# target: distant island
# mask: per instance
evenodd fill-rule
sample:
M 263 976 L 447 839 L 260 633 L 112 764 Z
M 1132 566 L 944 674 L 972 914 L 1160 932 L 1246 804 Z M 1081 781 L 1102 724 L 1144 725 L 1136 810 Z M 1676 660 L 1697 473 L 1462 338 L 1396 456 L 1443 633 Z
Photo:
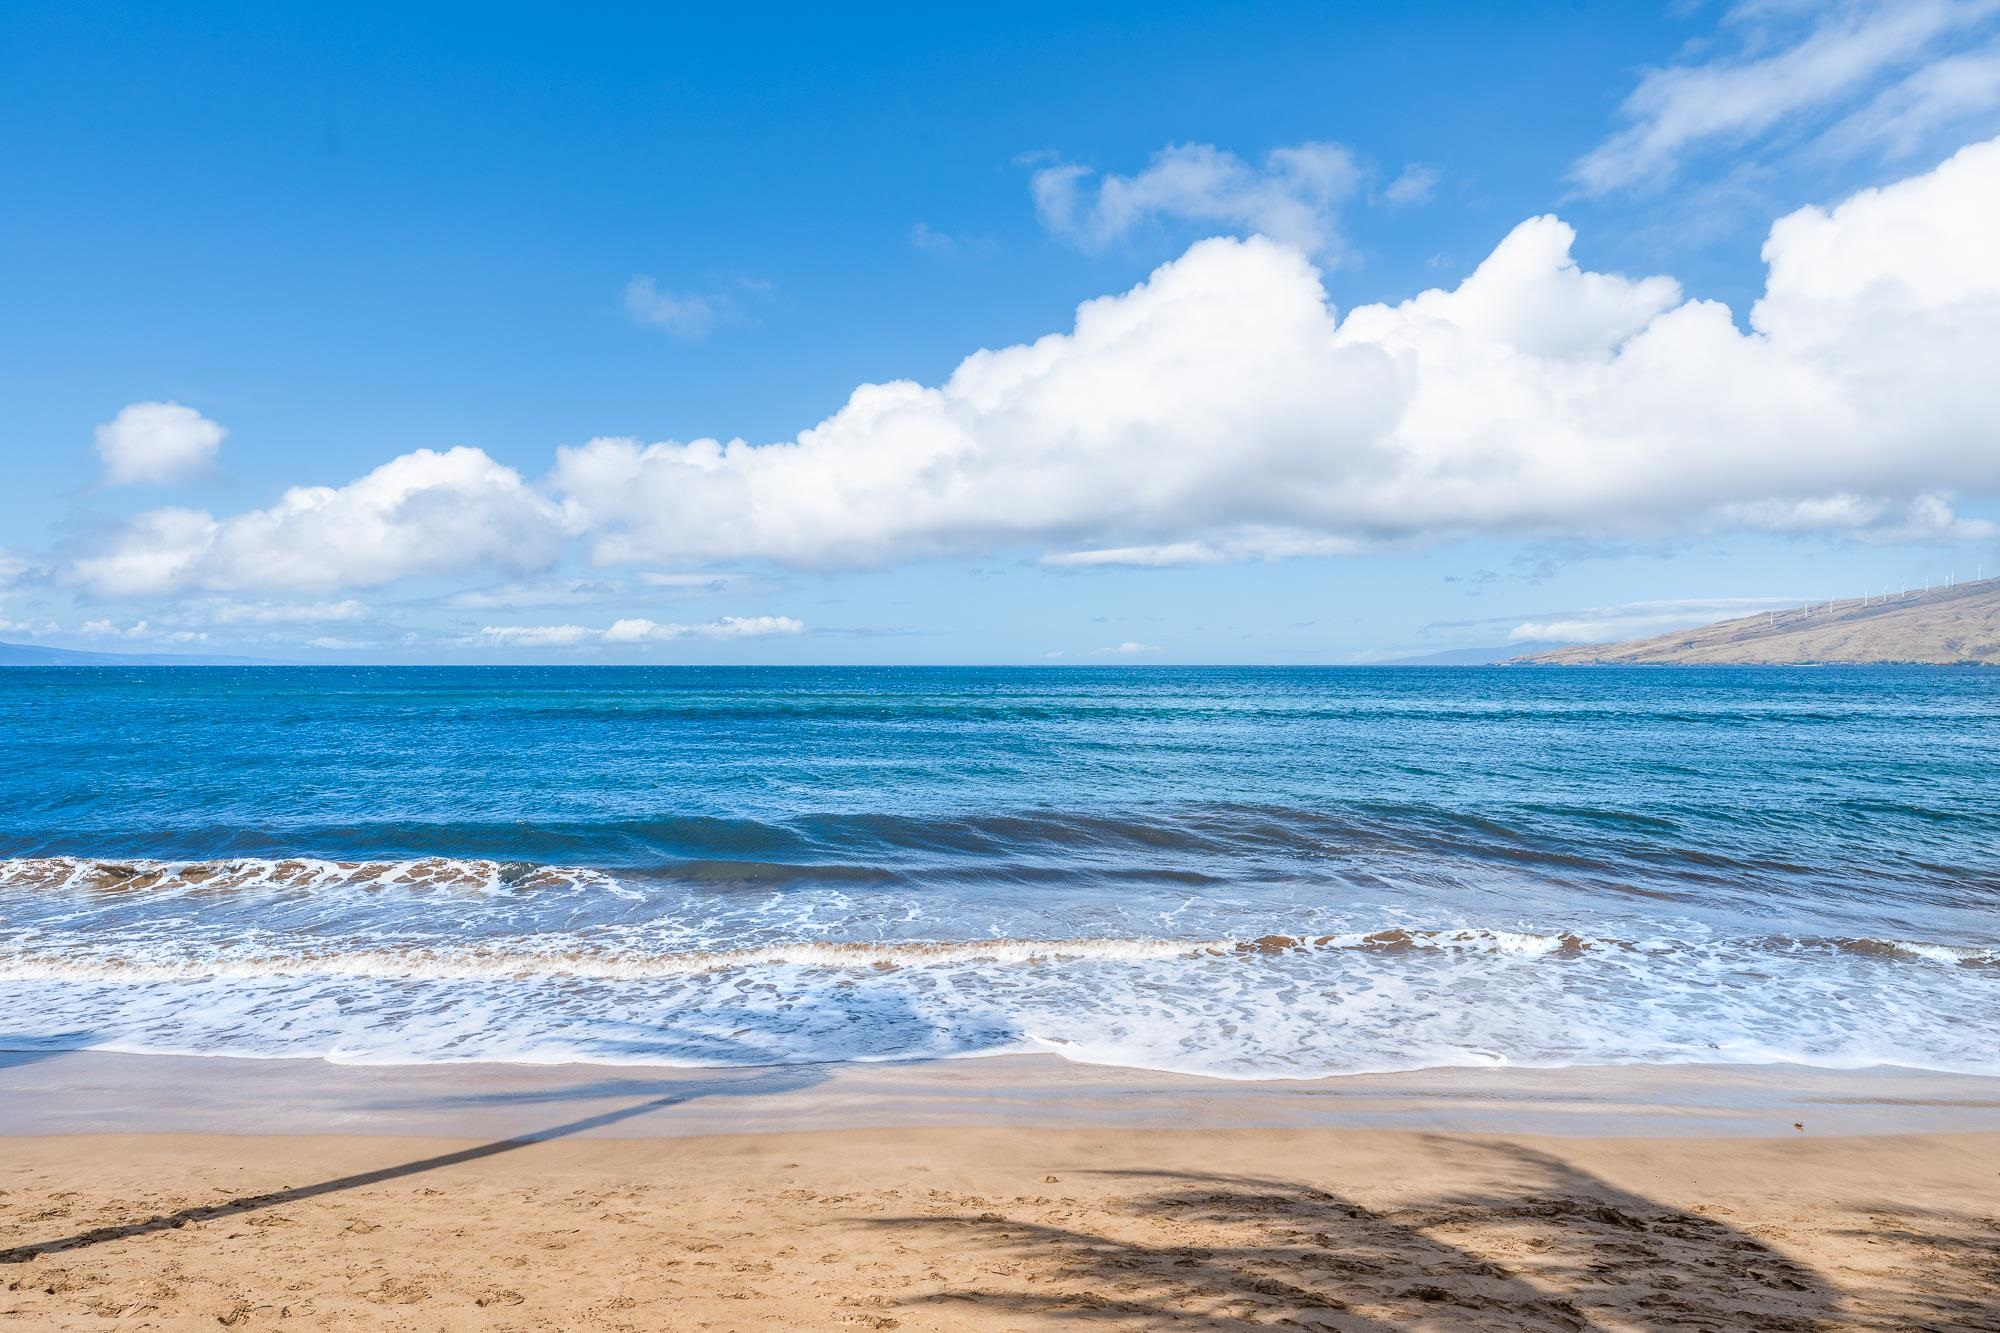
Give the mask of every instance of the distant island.
M 2000 665 L 2000 577 L 1899 594 L 1830 601 L 1732 619 L 1697 628 L 1612 644 L 1575 646 L 1523 655 L 1512 660 L 1526 664 L 1565 665 L 1624 664 L 1696 665 L 1700 664 L 1785 665 L 1863 664 Z
M 64 649 L 37 645 L 0 643 L 0 666 L 209 666 L 286 665 L 272 660 L 237 656 L 192 654 L 107 652 Z

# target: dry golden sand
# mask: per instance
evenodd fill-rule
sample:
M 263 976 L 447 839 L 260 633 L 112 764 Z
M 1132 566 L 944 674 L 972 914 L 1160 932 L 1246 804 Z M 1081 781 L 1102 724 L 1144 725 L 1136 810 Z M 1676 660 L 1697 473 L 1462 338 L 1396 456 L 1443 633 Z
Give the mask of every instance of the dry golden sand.
M 1691 1329 L 2000 1328 L 2000 1134 L 1769 1138 L 1571 1138 L 1338 1129 L 1097 1129 L 988 1126 L 482 1143 L 365 1136 L 95 1135 L 0 1140 L 0 1327 L 11 1329 L 887 1329 L 1186 1328 Z

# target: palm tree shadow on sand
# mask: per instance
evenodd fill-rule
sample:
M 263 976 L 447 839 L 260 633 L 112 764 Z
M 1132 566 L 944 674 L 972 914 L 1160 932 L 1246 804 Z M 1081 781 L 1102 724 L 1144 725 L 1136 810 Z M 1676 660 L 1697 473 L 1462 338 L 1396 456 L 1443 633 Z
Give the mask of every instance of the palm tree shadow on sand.
M 222 1217 L 231 1217 L 426 1173 L 502 1155 L 534 1145 L 599 1130 L 706 1097 L 765 1095 L 802 1089 L 820 1081 L 825 1075 L 816 1067 L 772 1070 L 758 1077 L 726 1081 L 714 1079 L 658 1080 L 620 1079 L 614 1084 L 595 1083 L 560 1092 L 534 1094 L 533 1101 L 594 1100 L 609 1095 L 639 1095 L 641 1100 L 594 1114 L 465 1148 L 297 1186 L 210 1203 L 194 1204 L 172 1211 L 0 1250 L 0 1263 L 20 1263 L 51 1254 L 140 1237 Z M 483 1100 L 483 1094 L 466 1100 Z
M 1482 1193 L 1447 1196 L 1402 1209 L 1375 1210 L 1328 1190 L 1279 1179 L 1171 1171 L 1108 1171 L 1095 1174 L 1136 1187 L 1121 1207 L 1131 1223 L 1114 1236 L 986 1214 L 878 1219 L 874 1225 L 903 1230 L 943 1229 L 990 1257 L 984 1267 L 1006 1281 L 932 1292 L 918 1302 L 1059 1321 L 1232 1333 L 1275 1326 L 1360 1331 L 1412 1327 L 1544 1330 L 1818 1330 L 1960 1326 L 1995 1327 L 1976 1318 L 2000 1308 L 2000 1267 L 1988 1268 L 1983 1289 L 1970 1266 L 1953 1292 L 1930 1291 L 1922 1282 L 1894 1291 L 1843 1294 L 1821 1275 L 1726 1222 L 1652 1202 L 1543 1153 L 1508 1142 L 1483 1142 L 1475 1148 L 1501 1164 L 1502 1182 Z M 1960 1243 L 1990 1264 L 1997 1247 L 1978 1239 L 1979 1219 L 1938 1218 L 1939 1225 L 1973 1237 Z
M 515 1091 L 457 1090 L 445 1096 L 376 1102 L 369 1110 L 483 1108 L 637 1099 L 600 1112 L 440 1154 L 263 1193 L 189 1205 L 141 1219 L 116 1222 L 59 1237 L 13 1244 L 0 1250 L 0 1264 L 29 1262 L 39 1256 L 138 1238 L 221 1217 L 231 1217 L 422 1174 L 515 1152 L 532 1145 L 594 1132 L 702 1099 L 756 1097 L 799 1091 L 825 1081 L 828 1066 L 821 1064 L 770 1065 L 768 1052 L 725 1037 L 711 1036 L 705 1042 L 705 1055 L 723 1066 L 734 1062 L 736 1072 L 713 1068 L 696 1077 L 667 1078 L 614 1076 L 566 1086 Z M 907 1046 L 910 1058 L 922 1058 L 924 1042 L 934 1035 L 934 1025 L 903 1003 L 875 1003 L 869 1015 L 885 1043 Z M 34 1053 L 37 1059 L 62 1053 L 52 1042 L 48 1051 Z M 995 1033 L 989 1040 L 1005 1045 L 1009 1034 Z M 846 1012 L 821 1001 L 840 1018 Z
M 515 1152 L 533 1145 L 590 1133 L 703 1099 L 770 1095 L 801 1090 L 824 1080 L 825 1066 L 805 1065 L 755 1067 L 734 1075 L 721 1070 L 690 1077 L 616 1077 L 559 1087 L 510 1092 L 458 1089 L 446 1095 L 379 1103 L 369 1109 L 471 1109 L 501 1105 L 585 1104 L 615 1099 L 624 1103 L 595 1113 L 443 1153 L 253 1195 L 243 1195 L 186 1206 L 139 1219 L 119 1221 L 62 1236 L 16 1244 L 0 1250 L 0 1264 L 25 1263 L 38 1257 L 143 1237 L 218 1218 L 236 1216 L 419 1175 Z M 719 1061 L 733 1056 L 748 1065 L 761 1053 L 752 1048 L 717 1038 L 710 1043 Z

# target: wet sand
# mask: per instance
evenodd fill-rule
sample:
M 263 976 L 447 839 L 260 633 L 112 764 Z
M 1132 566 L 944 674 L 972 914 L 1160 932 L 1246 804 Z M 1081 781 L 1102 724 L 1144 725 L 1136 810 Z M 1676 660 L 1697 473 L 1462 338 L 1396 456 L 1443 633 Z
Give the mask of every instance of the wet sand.
M 1777 1070 L 1458 1071 L 1291 1085 L 1224 1084 L 1020 1059 L 811 1072 L 481 1068 L 346 1069 L 310 1062 L 201 1061 L 76 1055 L 1 1061 L 0 1328 L 766 1329 L 1311 1328 L 2000 1328 L 2000 1098 L 1979 1078 Z

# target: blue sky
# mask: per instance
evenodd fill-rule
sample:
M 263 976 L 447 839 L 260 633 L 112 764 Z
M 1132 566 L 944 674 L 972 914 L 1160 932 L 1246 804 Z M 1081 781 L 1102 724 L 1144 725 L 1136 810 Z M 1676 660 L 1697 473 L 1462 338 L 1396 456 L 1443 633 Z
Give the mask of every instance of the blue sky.
M 1053 7 L 987 12 L 743 7 L 684 15 L 635 6 L 10 5 L 0 50 L 0 384 L 0 639 L 336 661 L 1356 661 L 1537 637 L 1613 637 L 1799 598 L 1847 595 L 1999 565 L 1991 389 L 1925 340 L 1976 358 L 1996 301 L 1976 280 L 1946 302 L 1924 283 L 1992 189 L 1984 159 L 1935 177 L 1941 161 L 2000 132 L 2000 12 L 1982 0 L 1760 4 Z M 969 354 L 1071 333 L 1079 304 L 1102 297 L 1107 334 L 1079 334 L 1022 382 L 982 371 L 958 393 L 840 415 L 858 386 L 906 381 L 935 392 Z M 1552 213 L 1575 233 L 1523 232 L 1481 295 L 1331 334 L 1354 307 L 1453 291 L 1525 221 Z M 1834 219 L 1776 252 L 1791 286 L 1758 329 L 1773 222 L 1815 204 Z M 1834 290 L 1858 265 L 1914 297 L 1880 310 L 1876 286 Z M 705 437 L 748 444 L 724 463 L 677 451 Z M 1735 329 L 1685 333 L 1717 301 Z M 1319 273 L 1328 329 L 1297 299 Z M 338 490 L 411 457 L 372 489 Z

